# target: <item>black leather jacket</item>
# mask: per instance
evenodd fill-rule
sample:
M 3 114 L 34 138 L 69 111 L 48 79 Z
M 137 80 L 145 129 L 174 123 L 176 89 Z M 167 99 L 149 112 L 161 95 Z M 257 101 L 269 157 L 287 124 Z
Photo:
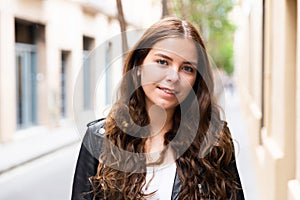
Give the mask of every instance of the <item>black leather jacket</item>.
M 100 119 L 87 124 L 88 128 L 83 140 L 79 154 L 73 181 L 72 195 L 71 200 L 81 200 L 85 199 L 90 200 L 95 199 L 93 194 L 91 185 L 89 181 L 89 177 L 94 176 L 96 173 L 99 161 L 98 160 L 101 151 L 102 141 L 105 125 L 105 119 Z M 176 171 L 171 198 L 171 200 L 178 200 L 179 193 L 181 188 L 181 182 Z M 232 171 L 236 174 L 239 183 L 241 187 L 237 195 L 237 200 L 244 200 L 244 196 L 240 180 L 236 166 L 235 162 L 231 162 L 233 163 L 231 167 Z

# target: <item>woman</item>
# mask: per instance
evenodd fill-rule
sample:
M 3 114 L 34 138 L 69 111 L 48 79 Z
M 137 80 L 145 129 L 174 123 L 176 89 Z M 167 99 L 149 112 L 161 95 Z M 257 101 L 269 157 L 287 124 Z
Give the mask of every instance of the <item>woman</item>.
M 81 148 L 74 178 L 72 199 L 194 199 L 244 199 L 243 191 L 236 166 L 235 154 L 230 132 L 225 122 L 220 119 L 220 112 L 213 95 L 213 82 L 211 68 L 202 38 L 193 25 L 188 22 L 175 18 L 165 18 L 148 29 L 129 53 L 125 61 L 118 99 L 105 120 L 101 119 L 90 123 Z

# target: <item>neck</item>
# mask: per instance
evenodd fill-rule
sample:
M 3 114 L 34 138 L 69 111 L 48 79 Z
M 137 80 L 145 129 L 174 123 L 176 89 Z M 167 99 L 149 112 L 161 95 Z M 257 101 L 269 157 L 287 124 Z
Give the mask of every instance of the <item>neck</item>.
M 166 110 L 158 106 L 154 105 L 149 109 L 148 108 L 148 113 L 150 120 L 150 126 L 151 136 L 162 135 L 172 127 L 173 123 L 173 118 L 174 110 Z
M 146 145 L 146 152 L 150 153 L 151 152 L 155 152 L 163 150 L 164 146 L 164 137 L 165 133 L 171 129 L 173 124 L 173 118 L 174 110 L 165 110 L 159 106 L 153 105 L 148 110 L 148 114 L 150 118 L 150 131 L 151 133 L 149 138 L 147 138 Z

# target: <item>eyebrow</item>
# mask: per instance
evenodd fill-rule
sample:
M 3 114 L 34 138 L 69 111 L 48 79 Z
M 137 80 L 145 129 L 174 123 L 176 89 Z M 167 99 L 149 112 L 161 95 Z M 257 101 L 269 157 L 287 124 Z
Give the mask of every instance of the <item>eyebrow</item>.
M 161 53 L 156 53 L 153 55 L 158 56 L 159 56 L 171 61 L 173 61 L 173 59 L 166 55 Z M 183 63 L 186 64 L 197 66 L 197 62 L 184 61 Z

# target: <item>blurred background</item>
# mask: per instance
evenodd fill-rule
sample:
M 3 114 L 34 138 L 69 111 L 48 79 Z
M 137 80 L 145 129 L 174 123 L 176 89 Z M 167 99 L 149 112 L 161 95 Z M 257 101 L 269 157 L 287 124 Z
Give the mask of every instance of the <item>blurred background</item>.
M 246 199 L 251 200 L 300 200 L 300 72 L 299 68 L 300 48 L 298 13 L 299 8 L 297 0 L 113 0 L 106 1 L 94 0 L 0 0 L 0 200 L 31 200 L 50 199 L 61 200 L 70 199 L 70 195 L 73 175 L 83 129 L 76 127 L 78 117 L 85 124 L 91 120 L 89 116 L 100 117 L 101 114 L 89 115 L 106 108 L 111 101 L 111 96 L 122 71 L 122 52 L 126 52 L 138 38 L 126 40 L 126 30 L 136 30 L 140 33 L 152 24 L 165 16 L 177 16 L 195 23 L 201 31 L 212 60 L 216 84 L 216 94 L 224 111 L 235 142 L 237 163 Z M 98 83 L 103 89 L 95 93 L 95 87 Z M 92 61 L 95 56 L 99 62 Z M 99 84 L 99 76 L 102 72 L 101 80 Z M 105 70 L 99 71 L 101 65 Z

